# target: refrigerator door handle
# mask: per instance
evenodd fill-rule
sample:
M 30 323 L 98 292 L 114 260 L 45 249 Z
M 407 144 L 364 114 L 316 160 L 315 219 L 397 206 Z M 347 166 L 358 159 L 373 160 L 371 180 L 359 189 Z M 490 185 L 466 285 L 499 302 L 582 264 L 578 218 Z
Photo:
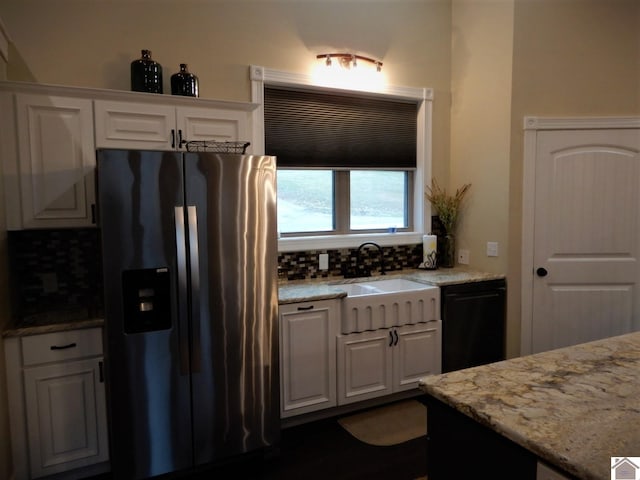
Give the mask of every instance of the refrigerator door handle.
M 200 289 L 199 254 L 197 214 L 197 210 L 196 206 L 188 206 L 187 211 L 189 235 L 190 280 L 191 288 L 191 312 L 190 312 L 192 332 L 192 373 L 199 373 L 201 368 L 201 350 L 200 327 Z
M 187 291 L 187 268 L 186 237 L 184 208 L 177 206 L 174 208 L 175 220 L 175 228 L 177 255 L 177 264 L 179 301 L 184 298 L 183 293 Z M 179 353 L 180 375 L 189 375 L 189 346 L 188 324 L 187 319 L 183 318 L 185 309 L 183 305 L 178 305 L 179 318 L 178 319 L 178 333 L 180 349 Z

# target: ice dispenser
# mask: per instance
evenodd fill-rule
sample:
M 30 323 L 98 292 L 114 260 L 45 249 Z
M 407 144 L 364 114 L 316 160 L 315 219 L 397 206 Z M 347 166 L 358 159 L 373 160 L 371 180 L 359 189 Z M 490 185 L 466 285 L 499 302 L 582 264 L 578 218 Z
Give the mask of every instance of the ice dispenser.
M 124 332 L 128 334 L 162 330 L 171 328 L 171 321 L 170 276 L 168 268 L 156 268 L 152 269 L 127 270 L 122 273 L 122 280 L 124 311 Z

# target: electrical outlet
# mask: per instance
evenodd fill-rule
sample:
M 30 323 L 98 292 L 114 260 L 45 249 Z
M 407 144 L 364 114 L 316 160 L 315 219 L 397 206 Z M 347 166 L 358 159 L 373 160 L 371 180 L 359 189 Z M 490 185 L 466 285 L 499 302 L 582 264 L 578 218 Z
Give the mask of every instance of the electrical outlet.
M 462 249 L 458 250 L 458 263 L 461 264 L 468 265 L 469 263 L 469 257 L 470 253 L 469 250 L 465 249 Z
M 326 253 L 321 253 L 323 254 L 319 254 L 318 259 L 319 266 L 319 270 L 328 270 L 328 254 Z
M 490 257 L 498 257 L 498 242 L 487 242 L 487 256 Z
M 41 273 L 40 276 L 42 284 L 43 292 L 46 293 L 54 293 L 58 291 L 58 281 L 56 273 Z

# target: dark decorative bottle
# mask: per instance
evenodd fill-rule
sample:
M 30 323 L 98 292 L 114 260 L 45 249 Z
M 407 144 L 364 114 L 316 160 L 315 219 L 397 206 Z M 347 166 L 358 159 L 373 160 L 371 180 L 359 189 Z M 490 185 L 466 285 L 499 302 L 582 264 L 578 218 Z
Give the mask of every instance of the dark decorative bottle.
M 171 76 L 171 91 L 172 95 L 179 95 L 197 97 L 199 96 L 198 87 L 198 80 L 197 76 L 187 71 L 187 64 L 180 64 L 180 71 Z
M 162 66 L 158 63 L 151 59 L 151 50 L 141 50 L 141 58 L 131 63 L 131 87 L 132 91 L 156 93 L 163 94 L 162 70 Z

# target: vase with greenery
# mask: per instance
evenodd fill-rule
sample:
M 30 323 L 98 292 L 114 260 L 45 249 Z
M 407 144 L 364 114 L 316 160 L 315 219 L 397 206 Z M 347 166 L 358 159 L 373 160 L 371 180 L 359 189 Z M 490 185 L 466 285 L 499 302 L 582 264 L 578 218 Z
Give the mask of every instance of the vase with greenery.
M 458 222 L 462 201 L 472 184 L 465 184 L 457 190 L 454 195 L 448 194 L 446 190 L 440 186 L 435 178 L 434 178 L 430 187 L 426 187 L 425 197 L 430 203 L 434 212 L 438 217 L 445 232 L 444 247 L 444 251 L 442 257 L 443 262 L 442 267 L 453 267 L 455 264 L 455 250 L 456 246 L 455 241 L 457 222 Z

